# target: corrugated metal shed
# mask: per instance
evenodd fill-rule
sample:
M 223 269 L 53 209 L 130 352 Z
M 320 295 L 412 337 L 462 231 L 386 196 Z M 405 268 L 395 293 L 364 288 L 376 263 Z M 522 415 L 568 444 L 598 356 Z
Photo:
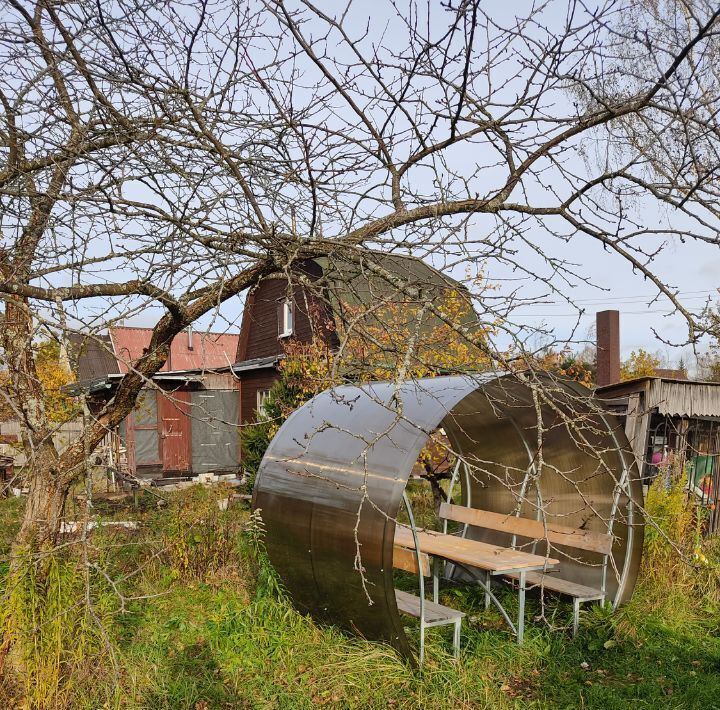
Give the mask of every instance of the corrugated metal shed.
M 660 414 L 671 416 L 694 417 L 720 417 L 720 383 L 711 383 L 667 380 L 659 378 L 650 380 L 647 403 L 649 407 L 657 407 Z
M 185 331 L 176 336 L 172 343 L 170 355 L 161 371 L 178 371 L 216 368 L 232 365 L 235 359 L 239 338 L 238 334 L 197 332 L 189 333 Z M 129 364 L 139 359 L 149 346 L 152 333 L 151 329 L 143 328 L 118 327 L 110 329 L 109 334 L 121 373 L 127 372 Z
M 644 394 L 644 409 L 650 411 L 656 409 L 660 415 L 691 418 L 704 417 L 720 417 L 720 383 L 695 381 L 655 377 L 646 377 L 597 388 L 596 393 L 602 399 L 618 397 L 640 392 Z

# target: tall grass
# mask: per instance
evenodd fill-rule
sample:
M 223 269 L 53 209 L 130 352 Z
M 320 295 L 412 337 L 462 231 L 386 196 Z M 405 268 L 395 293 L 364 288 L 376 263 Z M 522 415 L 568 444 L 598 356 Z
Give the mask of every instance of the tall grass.
M 233 489 L 223 485 L 215 487 L 194 486 L 171 496 L 169 505 L 153 519 L 152 526 L 162 544 L 163 554 L 177 579 L 208 582 L 214 578 L 219 580 L 225 576 L 234 577 L 251 574 L 245 557 L 239 553 L 237 542 L 245 521 L 231 508 L 225 506 Z
M 24 551 L 20 551 L 6 582 L 1 619 L 4 646 L 8 653 L 5 665 L 5 690 L 13 686 L 21 691 L 17 706 L 42 709 L 51 708 L 78 707 L 100 687 L 113 692 L 107 676 L 112 670 L 108 655 L 112 653 L 115 600 L 105 584 L 89 574 L 71 554 L 55 551 L 34 558 Z M 22 671 L 13 677 L 12 669 Z
M 643 557 L 638 584 L 631 602 L 618 617 L 620 630 L 634 636 L 642 629 L 660 620 L 663 625 L 677 630 L 695 628 L 706 621 L 706 603 L 717 604 L 720 587 L 718 576 L 720 557 L 715 552 L 716 542 L 702 540 L 703 511 L 693 497 L 688 495 L 686 474 L 680 466 L 671 462 L 656 478 L 647 493 L 645 504 L 646 523 Z
M 265 555 L 261 522 L 238 504 L 221 511 L 217 503 L 228 491 L 196 489 L 171 495 L 166 509 L 141 511 L 141 530 L 133 535 L 95 531 L 89 561 L 122 583 L 120 591 L 132 599 L 121 614 L 117 596 L 101 574 L 88 575 L 79 552 L 47 557 L 45 570 L 29 564 L 5 583 L 13 614 L 13 652 L 29 672 L 19 678 L 14 700 L 28 708 L 242 708 L 544 708 L 702 708 L 720 704 L 720 640 L 712 618 L 718 613 L 712 576 L 715 543 L 697 544 L 698 520 L 680 481 L 650 492 L 647 504 L 664 534 L 649 531 L 647 553 L 636 598 L 621 612 L 591 606 L 584 614 L 577 640 L 531 620 L 539 610 L 538 600 L 529 598 L 525 645 L 518 647 L 495 610 L 484 611 L 483 595 L 474 588 L 445 586 L 441 602 L 466 610 L 460 661 L 453 660 L 448 629 L 432 629 L 427 636 L 427 661 L 420 670 L 409 665 L 388 646 L 363 640 L 332 627 L 321 627 L 294 609 Z M 544 609 L 546 617 L 570 618 L 569 604 L 554 600 Z M 417 644 L 417 622 L 406 618 L 409 638 Z M 511 609 L 518 601 L 508 590 L 506 601 Z M 430 516 L 431 501 L 417 511 Z M 694 555 L 699 549 L 709 564 Z M 677 558 L 678 545 L 686 559 Z

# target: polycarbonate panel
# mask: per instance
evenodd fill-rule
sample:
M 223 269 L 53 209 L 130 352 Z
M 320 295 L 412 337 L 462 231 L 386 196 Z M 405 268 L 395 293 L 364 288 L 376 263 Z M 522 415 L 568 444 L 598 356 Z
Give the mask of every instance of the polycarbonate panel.
M 614 605 L 627 600 L 632 592 L 642 549 L 642 523 L 637 506 L 630 505 L 630 498 L 641 505 L 642 491 L 628 443 L 618 420 L 608 414 L 604 416 L 586 403 L 587 390 L 571 383 L 544 378 L 536 383 L 540 393 L 536 404 L 529 385 L 508 376 L 487 384 L 461 402 L 443 423 L 455 450 L 462 453 L 471 475 L 461 478 L 463 501 L 475 508 L 540 520 L 553 524 L 603 533 L 612 532 L 615 542 L 611 560 L 600 554 L 529 540 L 515 539 L 519 549 L 560 559 L 559 577 L 598 589 L 604 587 Z M 509 534 L 469 527 L 467 537 L 494 544 L 510 546 L 513 538 Z M 538 410 L 543 434 L 538 442 Z
M 321 393 L 291 415 L 272 440 L 258 473 L 253 503 L 265 522 L 268 553 L 298 608 L 319 620 L 334 623 L 369 638 L 389 642 L 408 657 L 412 657 L 397 610 L 393 585 L 392 551 L 396 517 L 410 472 L 429 434 L 441 424 L 463 461 L 469 464 L 472 475 L 462 497 L 474 507 L 537 518 L 539 512 L 562 524 L 599 530 L 612 524 L 617 536 L 611 598 L 618 602 L 630 593 L 636 577 L 642 541 L 641 525 L 637 519 L 633 535 L 628 535 L 626 490 L 637 504 L 643 499 L 631 457 L 624 461 L 617 447 L 630 448 L 616 421 L 592 411 L 584 388 L 546 378 L 533 384 L 513 376 L 480 375 L 431 378 L 403 383 L 398 389 L 392 382 L 340 387 Z M 585 580 L 603 568 L 578 562 L 576 578 Z M 543 468 L 539 471 L 537 410 L 541 412 Z M 485 531 L 476 534 L 484 540 L 494 536 Z M 591 565 L 598 561 L 589 556 L 585 561 Z M 567 554 L 562 564 L 571 569 Z

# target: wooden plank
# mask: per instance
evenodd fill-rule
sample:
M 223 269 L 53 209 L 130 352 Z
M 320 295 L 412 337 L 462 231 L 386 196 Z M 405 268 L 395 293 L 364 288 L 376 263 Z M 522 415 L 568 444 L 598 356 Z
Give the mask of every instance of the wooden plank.
M 440 621 L 446 621 L 451 622 L 466 615 L 462 612 L 440 604 L 425 600 L 424 605 L 424 614 L 426 622 L 433 623 Z M 412 594 L 396 589 L 395 592 L 397 605 L 400 612 L 410 615 L 416 618 L 420 618 L 420 598 Z
M 421 551 L 470 566 L 494 572 L 498 572 L 521 569 L 535 569 L 554 566 L 560 564 L 558 560 L 507 548 L 436 532 L 419 530 L 417 534 Z M 414 549 L 414 540 L 412 532 L 407 526 L 396 526 L 395 544 L 407 548 Z
M 549 522 L 545 524 L 541 521 L 461 506 L 442 503 L 439 514 L 441 518 L 469 524 L 478 527 L 508 533 L 535 540 L 548 540 L 552 543 L 605 554 L 611 553 L 613 541 L 611 535 L 564 526 Z
M 601 590 L 583 585 L 564 579 L 553 574 L 531 573 L 526 573 L 526 586 L 541 586 L 545 589 L 577 598 L 594 599 L 606 596 Z M 508 578 L 518 579 L 518 574 L 508 574 Z
M 419 575 L 418 556 L 415 551 L 398 545 L 394 545 L 393 554 L 393 567 Z M 423 576 L 429 577 L 431 573 L 429 556 L 425 553 L 421 552 L 419 556 L 420 558 L 420 566 Z

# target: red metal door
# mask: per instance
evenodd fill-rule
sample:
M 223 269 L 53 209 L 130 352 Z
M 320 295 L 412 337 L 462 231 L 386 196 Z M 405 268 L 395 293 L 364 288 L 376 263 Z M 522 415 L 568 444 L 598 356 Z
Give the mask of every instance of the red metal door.
M 190 471 L 191 453 L 190 392 L 185 391 L 176 391 L 165 395 L 159 395 L 159 412 L 161 427 L 161 443 L 163 471 L 186 472 Z

